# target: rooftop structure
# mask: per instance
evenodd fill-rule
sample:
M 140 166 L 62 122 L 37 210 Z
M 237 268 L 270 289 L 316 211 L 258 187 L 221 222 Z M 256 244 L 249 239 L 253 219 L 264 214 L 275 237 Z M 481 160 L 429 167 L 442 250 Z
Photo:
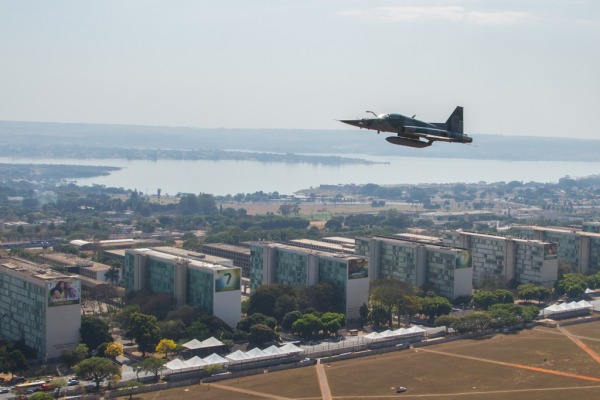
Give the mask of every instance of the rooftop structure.
M 396 237 L 373 236 L 356 238 L 356 253 L 369 258 L 369 263 L 371 271 L 370 279 L 396 279 L 420 288 L 431 288 L 441 295 L 448 297 L 452 299 L 462 295 L 471 294 L 473 278 L 473 269 L 471 261 L 471 252 L 466 249 L 439 245 Z
M 552 287 L 557 278 L 558 272 L 557 243 L 538 240 L 517 239 L 509 237 L 483 234 L 475 232 L 457 231 L 445 231 L 443 234 L 444 244 L 471 250 L 473 266 L 473 285 L 479 285 L 488 279 L 503 285 L 507 285 L 512 282 L 521 283 L 531 283 L 548 287 Z
M 284 284 L 299 287 L 313 286 L 321 282 L 327 282 L 341 289 L 343 294 L 344 302 L 342 306 L 348 318 L 358 318 L 360 306 L 368 301 L 369 277 L 368 260 L 364 257 L 340 253 L 322 251 L 286 244 L 270 242 L 252 242 L 251 247 L 251 272 L 250 277 L 252 290 L 264 284 Z
M 80 342 L 81 310 L 80 301 L 81 283 L 76 275 L 62 274 L 29 261 L 11 257 L 0 256 L 0 324 L 0 337 L 7 340 L 18 340 L 23 339 L 27 345 L 37 350 L 38 358 L 42 359 L 59 357 L 62 351 L 72 349 Z
M 515 226 L 510 230 L 519 238 L 541 240 L 547 242 L 558 243 L 558 260 L 572 266 L 576 272 L 585 274 L 600 271 L 600 234 L 598 233 L 578 230 L 570 228 L 554 227 L 524 226 Z M 591 222 L 587 224 L 588 229 L 594 226 Z
M 173 297 L 178 305 L 187 304 L 198 307 L 205 312 L 217 316 L 230 326 L 235 328 L 241 317 L 241 270 L 237 267 L 225 266 L 145 248 L 146 249 L 132 249 L 126 250 L 124 277 L 124 282 L 126 289 L 136 291 L 145 289 L 155 293 L 166 293 Z

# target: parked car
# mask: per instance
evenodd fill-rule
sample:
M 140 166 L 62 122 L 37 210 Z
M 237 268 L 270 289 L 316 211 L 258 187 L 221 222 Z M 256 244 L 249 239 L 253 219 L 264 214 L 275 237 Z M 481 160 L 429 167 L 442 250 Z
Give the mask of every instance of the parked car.
M 399 386 L 396 389 L 396 393 L 402 393 L 408 390 L 405 387 Z

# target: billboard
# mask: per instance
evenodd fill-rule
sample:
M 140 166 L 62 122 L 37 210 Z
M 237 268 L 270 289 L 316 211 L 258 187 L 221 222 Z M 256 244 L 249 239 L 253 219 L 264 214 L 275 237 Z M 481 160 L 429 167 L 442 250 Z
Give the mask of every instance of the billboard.
M 348 279 L 353 279 L 368 278 L 368 259 L 353 259 L 348 261 Z
M 66 279 L 64 280 L 54 281 L 48 283 L 48 307 L 76 304 L 80 304 L 81 281 L 77 279 Z
M 556 259 L 558 256 L 557 252 L 558 250 L 558 245 L 559 244 L 555 243 L 544 244 L 544 260 Z
M 457 255 L 455 261 L 455 269 L 466 268 L 470 268 L 472 265 L 471 251 L 469 250 L 462 250 L 457 253 Z
M 215 292 L 228 291 L 240 290 L 241 276 L 241 269 L 236 268 L 234 269 L 228 269 L 218 270 L 216 273 Z

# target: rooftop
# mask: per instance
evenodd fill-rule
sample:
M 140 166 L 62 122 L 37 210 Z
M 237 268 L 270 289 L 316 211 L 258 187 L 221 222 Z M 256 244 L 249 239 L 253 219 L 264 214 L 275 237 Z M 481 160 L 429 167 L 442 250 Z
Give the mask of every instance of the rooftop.
M 20 259 L 13 257 L 8 257 L 0 255 L 0 268 L 3 268 L 26 275 L 30 276 L 42 281 L 52 281 L 75 278 L 79 279 L 78 275 L 70 275 L 60 273 L 36 263 L 26 260 Z
M 175 264 L 180 264 L 184 263 L 188 265 L 188 267 L 194 267 L 199 269 L 208 270 L 212 272 L 220 270 L 228 270 L 235 267 L 221 265 L 195 259 L 188 258 L 188 257 L 161 252 L 151 248 L 142 248 L 138 249 L 130 249 L 125 252 L 128 253 L 146 255 L 155 259 L 163 260 L 164 261 Z

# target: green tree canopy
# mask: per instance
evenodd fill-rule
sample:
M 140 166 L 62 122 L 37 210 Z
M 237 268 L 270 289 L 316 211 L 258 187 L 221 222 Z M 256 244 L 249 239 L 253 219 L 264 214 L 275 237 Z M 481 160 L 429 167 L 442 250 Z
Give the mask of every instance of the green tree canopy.
M 525 284 L 519 285 L 517 289 L 519 298 L 524 300 L 527 302 L 531 300 L 536 300 L 543 301 L 549 297 L 551 293 L 550 289 L 543 286 L 539 286 L 531 283 L 529 284 Z
M 585 292 L 586 287 L 587 289 L 587 283 L 584 276 L 582 274 L 574 273 L 568 273 L 564 274 L 563 278 L 559 280 L 555 283 L 555 287 L 556 291 L 559 295 L 566 295 L 571 298 L 576 298 L 582 296 Z
M 320 318 L 312 314 L 305 314 L 304 316 L 293 323 L 292 328 L 292 332 L 296 333 L 305 339 L 309 339 L 318 334 L 322 330 L 323 326 Z
M 499 303 L 498 298 L 495 293 L 485 290 L 481 290 L 473 295 L 473 304 L 478 308 L 483 308 L 484 310 L 488 310 L 490 306 Z
M 114 376 L 121 376 L 121 368 L 110 360 L 102 357 L 91 357 L 77 364 L 74 369 L 76 375 L 79 379 L 86 380 L 93 380 L 96 384 L 96 388 L 97 390 L 104 379 L 110 379 Z
M 81 328 L 80 326 L 81 341 L 90 349 L 95 349 L 102 343 L 109 342 L 113 342 L 113 339 L 109 332 L 109 328 L 108 324 L 98 317 L 90 316 L 81 316 Z
M 145 356 L 146 351 L 150 349 L 157 344 L 160 339 L 160 334 L 161 334 L 156 316 L 139 313 L 133 313 L 130 318 L 130 322 L 127 333 L 127 336 L 135 339 L 143 356 Z
M 153 357 L 149 357 L 134 366 L 135 371 L 136 370 L 154 374 L 155 381 L 158 381 L 159 376 L 160 372 L 164 370 L 166 366 L 164 366 L 167 361 L 166 359 L 161 359 Z
M 450 313 L 452 309 L 452 305 L 446 298 L 439 296 L 428 296 L 421 299 L 422 308 L 421 311 L 424 314 L 431 320 L 439 316 Z
M 281 325 L 284 330 L 291 330 L 292 328 L 293 323 L 302 317 L 302 313 L 299 311 L 293 311 L 288 313 L 284 316 L 284 317 Z
M 273 329 L 266 325 L 262 324 L 255 324 L 250 327 L 250 331 L 248 337 L 249 345 L 252 347 L 258 347 L 262 346 L 266 343 L 273 341 L 277 341 L 279 337 L 277 333 Z

